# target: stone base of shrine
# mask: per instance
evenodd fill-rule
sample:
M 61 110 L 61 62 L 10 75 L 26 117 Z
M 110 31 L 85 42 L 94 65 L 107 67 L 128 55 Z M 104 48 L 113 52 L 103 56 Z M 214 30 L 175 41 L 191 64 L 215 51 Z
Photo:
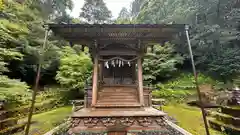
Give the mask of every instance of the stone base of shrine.
M 150 134 L 150 133 L 154 132 L 154 135 L 184 135 L 183 133 L 177 134 L 175 133 L 173 134 L 170 128 L 171 126 L 165 118 L 166 114 L 163 112 L 158 110 L 151 107 L 146 107 L 142 108 L 125 108 L 101 109 L 85 108 L 73 113 L 71 127 L 68 134 L 93 135 L 126 135 L 130 133 L 136 135 L 144 133 L 148 133 L 146 135 Z

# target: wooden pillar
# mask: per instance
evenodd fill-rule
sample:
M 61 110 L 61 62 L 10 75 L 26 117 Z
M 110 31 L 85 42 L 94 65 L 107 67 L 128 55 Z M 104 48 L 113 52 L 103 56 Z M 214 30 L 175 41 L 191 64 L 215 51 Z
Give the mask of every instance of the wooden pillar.
M 99 63 L 99 86 L 101 89 L 103 82 L 103 63 Z
M 97 100 L 97 96 L 98 82 L 98 55 L 96 54 L 95 53 L 94 62 L 93 76 L 93 80 L 92 95 L 92 106 L 96 105 Z
M 89 89 L 85 88 L 84 95 L 84 108 L 87 108 L 88 106 L 88 94 L 87 96 L 88 92 L 88 90 Z
M 138 71 L 138 87 L 139 93 L 138 91 L 139 95 L 139 100 L 141 105 L 144 106 L 144 99 L 143 86 L 143 82 L 142 67 L 142 59 L 140 56 L 137 61 Z
M 99 64 L 98 59 L 99 61 L 99 56 L 97 50 L 97 43 L 95 42 L 94 62 L 93 75 L 93 77 L 92 82 L 93 80 L 92 89 L 92 106 L 95 106 L 97 102 L 98 88 L 98 68 Z

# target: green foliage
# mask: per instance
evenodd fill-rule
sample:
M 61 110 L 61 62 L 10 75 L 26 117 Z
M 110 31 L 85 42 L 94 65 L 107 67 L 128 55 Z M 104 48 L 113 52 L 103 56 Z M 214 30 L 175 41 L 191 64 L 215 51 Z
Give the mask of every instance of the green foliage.
M 73 1 L 71 0 L 47 0 L 43 1 L 35 0 L 26 0 L 25 4 L 29 6 L 32 10 L 36 9 L 40 12 L 40 16 L 45 19 L 49 19 L 49 21 L 53 21 L 58 18 L 66 15 L 67 10 L 72 10 L 73 6 Z
M 111 11 L 109 11 L 106 5 L 103 0 L 85 0 L 84 6 L 83 6 L 81 10 L 82 10 L 80 14 L 80 18 L 81 17 L 87 20 L 88 23 L 105 23 L 109 21 L 110 21 L 111 15 Z
M 174 79 L 168 81 L 162 84 L 160 83 L 156 85 L 157 88 L 162 90 L 169 89 L 178 89 L 189 90 L 193 90 L 195 87 L 194 81 L 194 77 L 193 74 L 189 73 L 183 73 L 181 74 L 177 77 Z M 199 85 L 204 84 L 210 84 L 215 85 L 217 82 L 211 78 L 207 76 L 203 75 L 205 74 L 198 73 L 198 81 Z
M 220 0 L 159 0 L 134 0 L 132 4 L 132 20 L 136 20 L 137 23 L 148 23 L 152 24 L 159 23 L 183 23 L 192 25 L 190 33 L 194 57 L 196 61 L 196 64 L 202 72 L 206 71 L 206 72 L 215 77 L 224 81 L 233 79 L 238 73 L 239 69 L 238 56 L 240 56 L 239 51 L 239 35 L 239 24 L 236 22 L 239 22 L 239 2 L 235 0 L 230 0 L 226 1 Z M 182 45 L 175 45 L 176 52 L 180 54 L 185 57 L 187 63 L 190 61 L 188 49 L 186 44 L 175 41 L 178 44 Z
M 29 100 L 30 96 L 31 92 L 30 94 L 29 87 L 23 82 L 18 81 L 20 80 L 10 79 L 6 76 L 0 75 L 0 99 L 2 100 L 6 100 L 7 102 L 7 106 L 10 107 L 20 105 Z
M 123 7 L 119 14 L 117 20 L 116 18 L 115 23 L 120 24 L 131 24 L 132 23 L 131 16 L 131 15 L 127 8 Z
M 151 1 L 144 0 L 144 2 L 140 2 L 144 4 L 142 4 L 141 9 L 136 17 L 139 23 L 152 23 L 150 24 L 159 23 L 165 23 L 174 22 L 181 23 L 185 23 L 189 20 L 190 20 L 191 15 L 194 15 L 196 9 L 193 4 L 195 3 L 194 1 L 190 0 L 165 0 L 167 1 L 159 0 L 149 0 Z
M 144 76 L 144 80 L 152 82 L 159 80 L 157 79 L 166 78 L 170 78 L 175 71 L 177 71 L 176 65 L 179 64 L 181 64 L 183 62 L 183 58 L 179 55 L 174 53 L 173 45 L 169 44 L 171 43 L 167 43 L 162 46 L 160 45 L 154 45 L 152 52 L 148 52 L 144 58 L 143 66 L 144 72 L 143 70 Z
M 206 54 L 205 56 L 205 60 L 202 62 L 207 65 L 208 72 L 211 74 L 216 76 L 224 81 L 229 80 L 236 77 L 236 75 L 240 74 L 240 52 L 239 48 L 233 48 L 221 46 L 218 50 L 212 50 L 212 53 Z
M 72 20 L 66 14 L 66 9 L 72 9 L 72 0 L 49 0 L 45 1 L 33 0 L 25 0 L 25 2 L 21 4 L 17 2 L 13 1 L 7 1 L 5 4 L 0 21 L 0 44 L 2 48 L 0 48 L 0 67 L 4 72 L 9 71 L 8 75 L 14 78 L 20 78 L 25 81 L 29 84 L 33 84 L 35 79 L 37 66 L 41 56 L 43 56 L 39 51 L 44 41 L 44 28 L 42 27 L 45 22 L 54 21 L 63 21 L 68 19 Z M 56 72 L 58 68 L 59 62 L 59 54 L 55 52 L 59 52 L 59 48 L 63 43 L 65 46 L 65 42 L 61 41 L 56 41 L 56 38 L 49 34 L 49 40 L 46 49 L 44 53 L 44 60 L 43 66 L 41 72 L 40 84 L 44 84 L 50 82 L 56 83 L 55 79 Z M 5 69 L 6 66 L 8 66 L 9 70 Z
M 127 19 L 129 19 L 131 17 L 129 12 L 127 8 L 123 7 L 120 12 L 118 16 L 118 18 Z
M 47 99 L 49 100 L 42 101 L 38 103 L 37 102 L 34 106 L 34 112 L 32 113 L 36 113 L 35 114 L 44 112 L 60 107 L 64 106 L 64 104 L 60 104 L 57 99 Z M 23 106 L 9 110 L 8 113 L 11 113 L 13 118 L 14 117 L 22 118 L 27 116 L 29 112 L 29 105 L 24 105 L 26 106 Z
M 196 95 L 196 91 L 194 82 L 194 78 L 193 74 L 189 73 L 183 73 L 174 79 L 168 81 L 164 83 L 160 83 L 156 84 L 156 89 L 158 89 L 153 92 L 153 96 L 157 97 L 158 98 L 163 98 L 169 100 L 167 101 L 176 102 L 183 102 L 187 100 L 187 99 Z M 211 78 L 200 73 L 198 75 L 198 81 L 199 85 L 204 84 L 211 84 L 215 86 L 219 86 L 217 85 L 220 84 Z
M 83 94 L 82 96 L 81 93 L 78 92 L 70 89 L 69 91 L 69 88 L 61 88 L 57 86 L 58 87 L 54 87 L 52 86 L 50 87 L 46 87 L 45 86 L 44 91 L 38 93 L 36 100 L 37 103 L 39 103 L 46 100 L 53 99 L 54 99 L 57 104 L 62 105 L 68 105 L 70 100 L 73 100 L 79 97 L 83 98 Z
M 190 95 L 191 96 L 195 94 L 195 92 L 190 90 L 174 90 L 169 89 L 165 90 L 159 90 L 153 91 L 152 95 L 154 96 L 152 97 L 158 98 L 162 98 L 167 100 L 171 102 L 183 102 L 187 100 L 187 97 L 188 99 Z
M 1 45 L 7 45 L 5 44 L 9 43 L 11 47 L 12 46 L 14 47 L 19 44 L 25 40 L 23 39 L 27 37 L 26 36 L 29 32 L 25 25 L 20 25 L 18 24 L 5 19 L 0 19 L 0 33 L 1 33 L 0 37 L 0 41 Z M 13 46 L 14 44 L 15 46 Z
M 136 17 L 139 13 L 141 9 L 142 4 L 143 5 L 146 0 L 134 0 L 133 2 L 132 0 L 131 7 L 131 15 L 132 17 Z
M 79 54 L 76 53 L 73 49 L 69 47 L 65 47 L 63 50 L 62 57 L 61 57 L 59 70 L 56 76 L 56 78 L 59 82 L 59 83 L 65 87 L 72 89 L 76 89 L 80 90 L 84 87 L 85 83 L 85 81 L 91 74 L 92 63 L 90 57 L 82 52 Z
M 233 82 L 234 85 L 238 87 L 240 87 L 240 77 L 239 76 L 235 78 Z

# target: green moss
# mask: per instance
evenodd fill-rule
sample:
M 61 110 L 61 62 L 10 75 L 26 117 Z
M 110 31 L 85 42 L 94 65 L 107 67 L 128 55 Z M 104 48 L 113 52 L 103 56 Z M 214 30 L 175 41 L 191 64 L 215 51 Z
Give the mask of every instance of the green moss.
M 39 114 L 34 115 L 32 120 L 33 122 L 30 129 L 30 133 L 35 134 L 43 134 L 49 131 L 55 127 L 59 124 L 66 118 L 70 115 L 72 111 L 72 107 L 70 106 L 65 106 L 67 107 L 62 107 L 54 110 Z M 19 134 L 14 134 L 17 135 L 21 135 L 24 133 L 17 133 Z M 25 119 L 20 120 L 22 121 L 26 121 L 26 117 Z
M 171 104 L 173 105 L 168 105 L 163 107 L 163 109 L 169 116 L 173 117 L 178 121 L 178 125 L 188 131 L 194 135 L 205 135 L 205 130 L 200 109 L 193 107 L 188 106 L 184 104 Z M 211 135 L 220 135 L 223 134 L 216 131 L 210 129 L 211 133 Z

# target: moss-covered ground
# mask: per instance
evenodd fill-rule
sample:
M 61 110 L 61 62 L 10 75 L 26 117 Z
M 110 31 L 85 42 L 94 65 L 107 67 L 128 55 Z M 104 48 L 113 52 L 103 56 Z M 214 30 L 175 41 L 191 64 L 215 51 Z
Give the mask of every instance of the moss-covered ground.
M 72 111 L 72 107 L 70 106 L 65 106 L 67 107 L 63 107 L 50 111 L 39 114 L 34 115 L 32 121 L 33 121 L 30 130 L 30 134 L 35 135 L 42 135 L 47 132 L 49 131 L 58 125 L 62 123 L 61 122 L 70 115 Z M 25 133 L 21 132 L 14 135 L 22 135 Z M 20 121 L 26 121 L 26 118 L 25 118 Z
M 200 109 L 183 104 L 170 104 L 163 107 L 163 111 L 165 112 L 170 116 L 176 119 L 178 123 L 178 125 L 194 135 L 206 135 L 205 130 Z M 225 135 L 222 133 L 220 133 L 211 129 L 210 128 L 211 135 Z

